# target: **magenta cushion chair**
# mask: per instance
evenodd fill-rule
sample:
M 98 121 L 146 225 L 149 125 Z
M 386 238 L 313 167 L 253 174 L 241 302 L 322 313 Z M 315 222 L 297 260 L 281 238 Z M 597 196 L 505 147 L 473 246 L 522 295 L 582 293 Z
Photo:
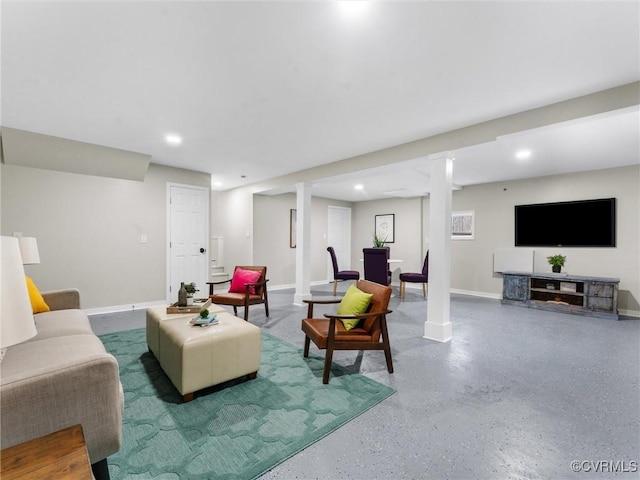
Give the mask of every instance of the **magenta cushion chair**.
M 268 279 L 266 278 L 267 270 L 267 266 L 236 266 L 234 270 L 234 274 L 232 278 L 221 282 L 206 282 L 209 286 L 209 297 L 214 304 L 231 306 L 233 307 L 234 315 L 238 314 L 237 307 L 244 307 L 244 320 L 248 321 L 249 311 L 249 305 L 264 304 L 266 317 L 269 317 L 269 312 L 267 286 Z M 214 294 L 214 286 L 223 284 L 232 282 L 228 292 Z M 258 275 L 250 275 L 251 272 L 257 273 Z

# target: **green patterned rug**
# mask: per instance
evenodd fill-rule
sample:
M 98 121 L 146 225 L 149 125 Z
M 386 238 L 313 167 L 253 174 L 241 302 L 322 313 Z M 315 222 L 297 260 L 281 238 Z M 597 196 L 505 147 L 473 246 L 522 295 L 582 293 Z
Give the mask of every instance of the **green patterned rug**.
M 268 334 L 262 333 L 261 366 L 256 380 L 233 381 L 207 390 L 190 403 L 182 403 L 181 397 L 146 346 L 145 328 L 100 336 L 106 347 L 118 360 L 125 397 L 125 405 L 122 449 L 108 459 L 111 479 L 250 479 L 255 478 L 338 428 L 394 393 L 393 389 L 359 374 L 350 374 L 334 363 L 330 383 L 322 386 L 323 359 L 314 355 L 304 360 L 301 349 Z

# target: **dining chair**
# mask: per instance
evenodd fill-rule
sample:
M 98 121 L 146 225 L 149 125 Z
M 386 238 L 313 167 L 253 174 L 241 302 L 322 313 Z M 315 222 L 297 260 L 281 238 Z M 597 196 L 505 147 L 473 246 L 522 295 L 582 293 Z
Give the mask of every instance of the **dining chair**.
M 264 304 L 266 316 L 269 317 L 267 286 L 268 279 L 266 279 L 267 266 L 236 266 L 232 278 L 221 282 L 206 282 L 209 286 L 209 297 L 213 304 L 233 306 L 234 315 L 237 315 L 237 307 L 244 307 L 244 320 L 248 321 L 249 305 Z M 218 294 L 214 293 L 214 286 L 226 283 L 230 283 L 229 291 Z
M 389 270 L 388 262 L 390 253 L 390 250 L 387 246 L 382 248 L 363 248 L 364 270 L 364 279 L 387 286 L 391 284 L 391 273 Z
M 400 297 L 403 298 L 405 297 L 406 289 L 406 283 L 422 283 L 423 295 L 426 299 L 427 292 L 428 278 L 428 271 L 429 251 L 427 251 L 424 261 L 423 265 L 422 272 L 418 273 L 410 272 L 400 273 L 399 277 L 400 283 Z
M 311 340 L 320 350 L 326 350 L 323 373 L 323 384 L 328 384 L 330 374 L 333 354 L 334 350 L 384 350 L 388 373 L 393 373 L 393 366 L 387 326 L 386 315 L 392 313 L 388 308 L 392 288 L 362 279 L 356 282 L 357 290 L 352 287 L 348 289 L 355 290 L 357 295 L 370 297 L 369 304 L 365 306 L 364 313 L 356 314 L 324 314 L 324 318 L 313 318 L 314 304 L 342 304 L 349 294 L 349 290 L 344 299 L 303 300 L 308 304 L 307 318 L 302 320 L 301 328 L 305 335 L 305 340 L 303 356 L 307 359 Z M 353 321 L 356 326 L 348 325 L 348 321 Z M 348 330 L 345 324 L 349 326 Z
M 333 294 L 335 297 L 337 289 L 337 285 L 339 281 L 352 280 L 356 281 L 360 279 L 360 272 L 353 270 L 339 270 L 338 265 L 337 258 L 333 247 L 330 246 L 326 248 L 330 255 L 332 263 L 334 280 L 333 290 Z

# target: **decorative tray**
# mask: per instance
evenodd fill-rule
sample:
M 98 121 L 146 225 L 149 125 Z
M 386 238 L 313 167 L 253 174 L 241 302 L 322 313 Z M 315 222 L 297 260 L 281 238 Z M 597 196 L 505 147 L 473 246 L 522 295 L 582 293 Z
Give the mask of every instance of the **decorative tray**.
M 207 308 L 211 305 L 211 301 L 210 297 L 205 299 L 194 299 L 193 304 L 188 306 L 178 306 L 177 302 L 167 307 L 167 314 L 188 313 L 199 313 L 202 308 Z

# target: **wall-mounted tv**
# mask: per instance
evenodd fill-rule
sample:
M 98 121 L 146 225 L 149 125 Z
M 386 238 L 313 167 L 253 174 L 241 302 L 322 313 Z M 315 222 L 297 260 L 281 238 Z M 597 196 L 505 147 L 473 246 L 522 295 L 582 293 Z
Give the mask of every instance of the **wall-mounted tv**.
M 515 246 L 544 247 L 616 247 L 616 199 L 612 198 L 524 205 L 515 205 Z

